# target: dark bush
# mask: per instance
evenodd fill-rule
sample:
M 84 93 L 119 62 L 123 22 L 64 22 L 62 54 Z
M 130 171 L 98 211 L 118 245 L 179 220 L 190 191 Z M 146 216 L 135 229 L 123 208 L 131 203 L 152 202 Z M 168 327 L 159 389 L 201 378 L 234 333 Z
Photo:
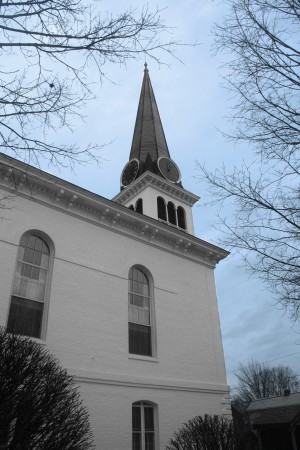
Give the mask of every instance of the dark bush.
M 31 339 L 8 333 L 0 327 L 0 448 L 12 450 L 86 450 L 94 448 L 92 444 L 92 438 L 87 411 L 82 405 L 77 388 L 65 369 L 61 368 L 55 358 L 45 349 Z
M 166 450 L 257 450 L 256 438 L 252 433 L 246 432 L 235 426 L 233 421 L 217 415 L 205 415 L 204 417 L 198 416 L 190 420 L 181 427 L 171 440 Z

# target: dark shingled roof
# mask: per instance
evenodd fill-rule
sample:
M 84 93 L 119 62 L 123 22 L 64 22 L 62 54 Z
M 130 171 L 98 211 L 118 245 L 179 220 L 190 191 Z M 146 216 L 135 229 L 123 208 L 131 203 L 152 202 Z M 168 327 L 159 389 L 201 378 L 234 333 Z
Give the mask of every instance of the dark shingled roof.
M 151 161 L 155 163 L 160 156 L 164 156 L 170 158 L 169 152 L 160 117 L 146 63 L 145 65 L 144 76 L 141 91 L 135 126 L 130 155 L 130 159 L 137 158 L 143 165 L 146 164 L 147 170 L 151 170 Z
M 254 426 L 265 425 L 288 424 L 294 422 L 300 415 L 300 392 L 288 395 L 257 400 L 252 402 L 247 409 L 250 415 L 251 422 Z

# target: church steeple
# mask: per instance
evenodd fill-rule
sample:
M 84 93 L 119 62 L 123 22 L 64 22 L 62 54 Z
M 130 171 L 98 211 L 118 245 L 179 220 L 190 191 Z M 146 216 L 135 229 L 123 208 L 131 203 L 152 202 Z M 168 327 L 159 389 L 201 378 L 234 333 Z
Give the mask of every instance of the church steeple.
M 180 171 L 175 162 L 171 160 L 158 109 L 148 72 L 146 63 L 133 137 L 129 160 L 121 173 L 121 192 L 115 196 L 113 200 L 134 211 L 143 214 L 189 234 L 193 234 L 192 205 L 199 200 L 198 196 L 182 188 Z
M 142 85 L 139 102 L 135 125 L 130 153 L 129 162 L 125 167 L 122 173 L 121 180 L 122 188 L 126 187 L 133 181 L 147 171 L 151 172 L 181 186 L 181 178 L 179 169 L 175 163 L 170 159 L 170 155 L 163 128 L 148 71 L 147 64 L 145 63 L 144 75 Z
M 137 158 L 142 163 L 146 162 L 148 156 L 149 154 L 153 162 L 158 160 L 159 156 L 164 156 L 170 158 L 169 152 L 164 132 L 159 113 L 151 82 L 147 65 L 145 62 L 144 76 L 141 90 L 139 103 L 136 120 L 133 137 L 130 155 L 130 159 Z

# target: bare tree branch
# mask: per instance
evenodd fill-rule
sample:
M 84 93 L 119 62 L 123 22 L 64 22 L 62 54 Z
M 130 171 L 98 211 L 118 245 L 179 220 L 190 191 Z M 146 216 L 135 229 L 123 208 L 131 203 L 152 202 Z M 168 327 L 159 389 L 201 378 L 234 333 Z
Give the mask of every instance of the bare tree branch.
M 100 82 L 105 76 L 102 68 L 108 63 L 125 64 L 128 60 L 138 58 L 143 54 L 160 62 L 161 51 L 172 55 L 176 45 L 158 10 L 150 11 L 146 6 L 139 10 L 129 9 L 114 17 L 108 14 L 102 14 L 96 2 L 87 3 L 80 0 L 33 0 L 24 2 L 16 1 L 2 1 L 0 5 L 0 56 L 5 65 L 0 66 L 0 145 L 3 151 L 27 160 L 34 154 L 35 162 L 41 157 L 49 159 L 51 163 L 73 164 L 76 160 L 82 162 L 97 158 L 99 147 L 89 144 L 86 149 L 80 149 L 75 145 L 60 146 L 33 136 L 34 130 L 41 129 L 46 136 L 48 130 L 71 125 L 69 119 L 73 114 L 81 116 L 83 104 L 93 96 L 86 72 L 93 67 L 97 70 Z
M 236 374 L 238 381 L 237 393 L 233 396 L 233 404 L 237 405 L 238 409 L 244 412 L 252 401 L 261 398 L 276 397 L 284 395 L 284 392 L 287 388 L 291 393 L 298 392 L 299 382 L 297 376 L 290 367 L 286 366 L 270 367 L 259 363 L 255 361 L 251 361 L 246 365 L 241 364 Z
M 255 154 L 252 164 L 234 168 L 232 173 L 224 168 L 213 173 L 209 172 L 204 166 L 198 165 L 202 176 L 210 185 L 215 201 L 224 206 L 223 212 L 230 204 L 234 211 L 233 217 L 224 217 L 220 209 L 221 228 L 224 232 L 221 243 L 240 252 L 252 274 L 262 279 L 281 304 L 288 309 L 294 321 L 299 317 L 300 297 L 300 186 L 299 182 L 300 168 L 299 150 L 300 146 L 300 49 L 299 45 L 300 11 L 300 0 L 226 0 L 230 11 L 222 24 L 215 28 L 216 50 L 229 52 L 229 61 L 224 65 L 226 85 L 235 93 L 237 101 L 232 111 L 231 120 L 235 127 L 224 135 L 233 141 L 251 143 Z

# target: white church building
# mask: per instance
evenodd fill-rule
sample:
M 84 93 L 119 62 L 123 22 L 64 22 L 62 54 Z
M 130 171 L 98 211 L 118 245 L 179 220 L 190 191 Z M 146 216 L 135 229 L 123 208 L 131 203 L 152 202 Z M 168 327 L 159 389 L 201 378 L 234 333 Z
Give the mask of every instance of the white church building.
M 0 235 L 0 325 L 7 326 L 9 331 L 30 337 L 49 349 L 74 378 L 80 387 L 82 399 L 89 411 L 96 450 L 163 450 L 174 433 L 183 423 L 197 415 L 211 414 L 228 415 L 230 411 L 214 278 L 214 269 L 217 263 L 228 255 L 226 251 L 194 236 L 192 207 L 199 197 L 184 188 L 179 167 L 171 159 L 146 65 L 144 75 L 129 161 L 121 173 L 121 191 L 111 200 L 86 190 L 8 156 L 0 154 L 0 199 L 7 196 L 10 208 L 1 210 Z

